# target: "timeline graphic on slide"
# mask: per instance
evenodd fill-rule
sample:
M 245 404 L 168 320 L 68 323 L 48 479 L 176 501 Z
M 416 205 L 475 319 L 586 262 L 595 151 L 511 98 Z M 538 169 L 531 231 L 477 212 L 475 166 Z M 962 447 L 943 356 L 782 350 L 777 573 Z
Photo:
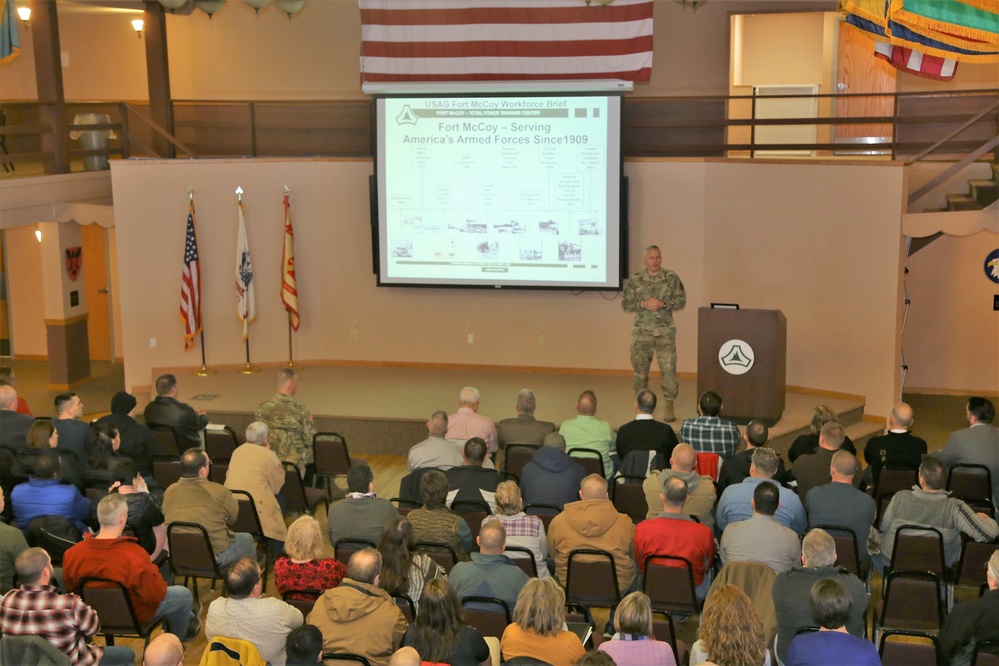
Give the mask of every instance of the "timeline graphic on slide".
M 607 280 L 609 207 L 618 208 L 616 189 L 609 202 L 608 173 L 618 169 L 608 169 L 608 98 L 600 96 L 551 96 L 469 97 L 392 97 L 383 99 L 379 155 L 384 161 L 384 209 L 382 215 L 386 254 L 386 275 L 392 278 L 435 278 L 445 280 L 601 284 Z

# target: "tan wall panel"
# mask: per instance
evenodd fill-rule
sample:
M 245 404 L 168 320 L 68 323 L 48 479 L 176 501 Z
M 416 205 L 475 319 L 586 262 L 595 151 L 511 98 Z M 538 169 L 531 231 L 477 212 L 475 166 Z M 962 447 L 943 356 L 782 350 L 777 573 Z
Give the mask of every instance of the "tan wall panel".
M 30 225 L 5 230 L 9 275 L 8 284 L 11 315 L 13 349 L 14 355 L 47 356 L 44 287 L 41 268 L 41 246 L 35 238 L 36 225 Z

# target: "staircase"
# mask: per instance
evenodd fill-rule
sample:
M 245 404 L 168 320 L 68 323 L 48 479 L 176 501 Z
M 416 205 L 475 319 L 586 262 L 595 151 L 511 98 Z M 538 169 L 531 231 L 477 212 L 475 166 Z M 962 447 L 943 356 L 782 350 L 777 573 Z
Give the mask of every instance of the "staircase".
M 958 211 L 981 210 L 999 200 L 999 163 L 993 162 L 991 166 L 992 176 L 990 180 L 982 179 L 969 180 L 969 192 L 965 194 L 947 194 L 945 206 L 940 211 Z
M 874 423 L 863 419 L 865 405 L 860 401 L 840 408 L 837 412 L 837 421 L 844 426 L 845 432 L 852 442 L 857 450 L 859 459 L 863 462 L 863 451 L 870 437 L 883 434 L 885 426 L 883 422 Z M 780 435 L 772 438 L 769 444 L 784 460 L 787 466 L 787 453 L 794 441 L 798 436 L 810 433 L 811 429 L 807 426 Z M 821 398 L 816 398 L 816 405 L 822 402 Z

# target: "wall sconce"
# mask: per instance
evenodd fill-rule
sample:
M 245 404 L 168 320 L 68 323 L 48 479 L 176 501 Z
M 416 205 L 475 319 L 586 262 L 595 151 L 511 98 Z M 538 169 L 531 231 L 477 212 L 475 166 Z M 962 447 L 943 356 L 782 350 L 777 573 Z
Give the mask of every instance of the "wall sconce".
M 144 19 L 135 19 L 130 22 L 137 35 L 140 40 L 144 31 Z
M 26 28 L 30 28 L 30 24 L 31 8 L 26 6 L 22 6 L 17 8 L 17 13 L 20 19 Z
M 683 7 L 684 11 L 689 5 L 695 13 L 698 7 L 698 6 L 707 2 L 707 0 L 674 0 Z
M 36 238 L 38 243 L 42 243 L 42 234 L 41 230 L 36 230 L 35 233 Z

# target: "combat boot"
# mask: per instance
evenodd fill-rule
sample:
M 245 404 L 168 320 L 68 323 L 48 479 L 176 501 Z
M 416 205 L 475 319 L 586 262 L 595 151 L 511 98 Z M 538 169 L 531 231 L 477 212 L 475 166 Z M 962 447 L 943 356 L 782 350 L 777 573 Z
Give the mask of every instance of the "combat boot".
M 676 419 L 674 411 L 674 400 L 664 400 L 663 409 L 663 420 L 666 422 L 674 422 Z

